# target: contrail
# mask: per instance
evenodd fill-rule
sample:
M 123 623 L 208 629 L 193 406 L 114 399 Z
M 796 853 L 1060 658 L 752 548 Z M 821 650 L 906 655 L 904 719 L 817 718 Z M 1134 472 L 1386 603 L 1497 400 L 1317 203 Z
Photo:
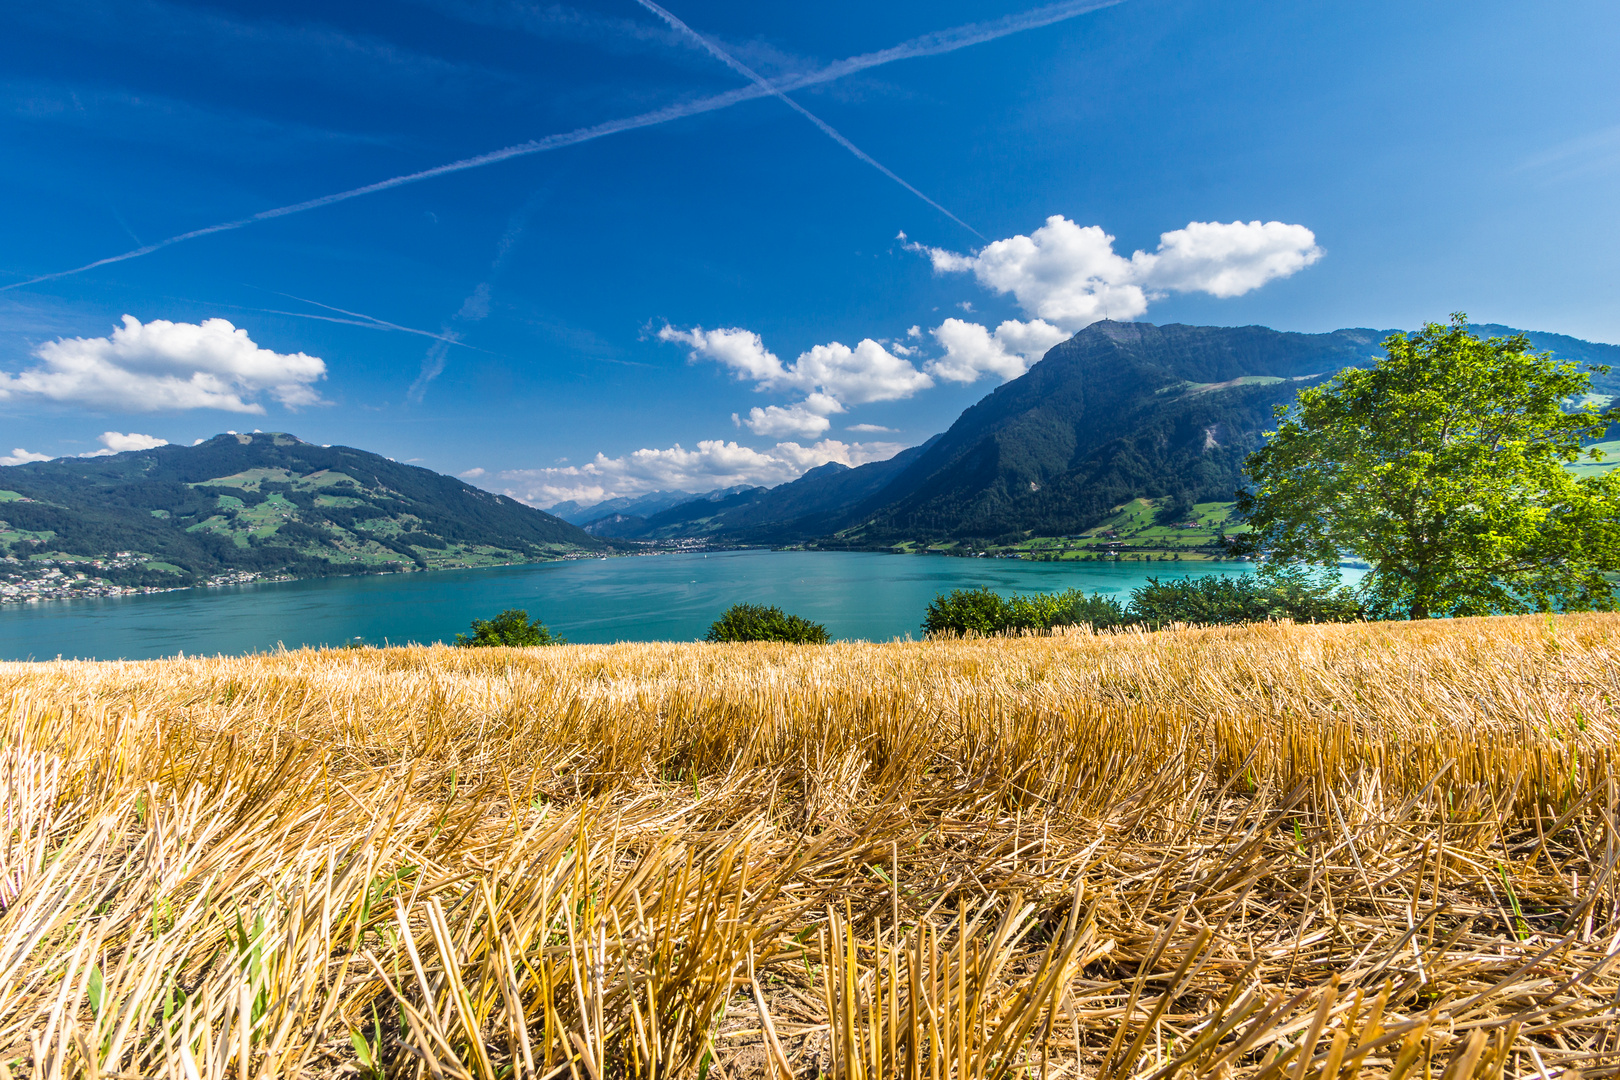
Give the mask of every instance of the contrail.
M 465 343 L 455 337 L 407 326 L 280 291 L 249 285 L 247 287 L 334 312 L 350 318 L 344 318 L 297 311 L 251 307 L 214 302 L 215 306 L 238 307 L 243 310 L 323 321 L 383 331 L 400 332 L 425 337 L 456 346 L 493 355 L 501 355 Z
M 394 323 L 371 316 L 283 292 L 273 294 L 352 317 L 348 319 L 337 319 L 312 314 L 264 309 L 273 313 L 367 326 L 374 328 L 408 333 L 435 339 L 446 343 L 480 351 L 452 337 Z
M 822 68 L 773 83 L 771 92 L 752 85 L 685 103 L 545 137 L 348 190 L 257 213 L 250 216 L 193 230 L 82 266 L 0 286 L 1 292 L 71 276 L 104 266 L 144 256 L 182 242 L 338 203 L 362 196 L 516 158 L 549 151 L 724 108 L 779 92 L 787 93 L 902 60 L 941 55 L 1024 31 L 1043 27 L 1126 2 L 1122 0 L 1065 0 L 1020 14 L 931 33 L 882 50 L 837 61 Z
M 406 400 L 419 404 L 429 384 L 441 375 L 446 366 L 449 344 L 472 348 L 461 341 L 455 326 L 466 323 L 476 323 L 488 316 L 491 285 L 499 277 L 514 246 L 526 228 L 530 216 L 546 194 L 543 189 L 534 193 L 510 219 L 496 246 L 496 253 L 484 281 L 480 282 L 466 298 L 458 311 L 443 324 L 441 341 L 447 344 L 431 345 L 424 357 L 418 377 L 407 390 Z
M 397 331 L 429 338 L 443 343 L 482 352 L 490 351 L 469 345 L 452 337 L 366 318 L 346 318 L 278 309 L 268 309 L 254 308 L 249 310 L 354 326 L 387 332 Z
M 856 146 L 846 137 L 768 81 L 653 0 L 636 0 L 640 5 L 663 20 L 675 30 L 692 38 L 714 57 L 748 80 L 764 92 L 777 98 L 804 117 L 859 159 L 869 164 L 954 222 L 983 239 L 984 235 Z

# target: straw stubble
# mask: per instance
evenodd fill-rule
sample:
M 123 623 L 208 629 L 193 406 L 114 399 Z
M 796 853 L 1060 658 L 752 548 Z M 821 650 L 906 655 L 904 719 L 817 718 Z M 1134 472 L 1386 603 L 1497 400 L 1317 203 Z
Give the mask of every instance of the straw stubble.
M 406 648 L 147 662 L 0 665 L 7 735 L 0 762 L 6 821 L 0 857 L 0 1061 L 15 1075 L 609 1077 L 1028 1078 L 1576 1076 L 1615 1072 L 1620 830 L 1615 765 L 1620 617 L 1595 615 L 1372 625 L 1297 626 L 818 647 L 638 643 L 525 650 Z

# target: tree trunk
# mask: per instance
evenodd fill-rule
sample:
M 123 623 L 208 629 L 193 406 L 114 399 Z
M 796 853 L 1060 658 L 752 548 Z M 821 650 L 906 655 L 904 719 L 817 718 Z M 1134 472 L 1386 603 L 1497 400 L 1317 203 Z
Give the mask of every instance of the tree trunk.
M 1413 598 L 1409 610 L 1409 620 L 1415 620 L 1430 619 L 1430 612 L 1428 598 L 1420 595 Z

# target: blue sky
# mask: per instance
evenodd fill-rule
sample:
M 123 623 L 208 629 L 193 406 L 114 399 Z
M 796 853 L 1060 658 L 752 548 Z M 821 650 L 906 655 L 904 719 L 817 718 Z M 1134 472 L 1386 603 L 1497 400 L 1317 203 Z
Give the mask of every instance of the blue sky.
M 1612 4 L 1178 2 L 756 4 L 433 0 L 354 4 L 53 0 L 0 14 L 0 461 L 94 452 L 259 428 L 376 450 L 546 505 L 561 499 L 781 481 L 827 459 L 858 464 L 927 438 L 1057 340 L 1098 316 L 1323 331 L 1345 326 L 1408 327 L 1462 309 L 1478 320 L 1620 342 L 1618 183 L 1620 179 L 1620 11 Z M 550 138 L 540 149 L 204 235 L 80 272 L 64 273 L 195 231 Z

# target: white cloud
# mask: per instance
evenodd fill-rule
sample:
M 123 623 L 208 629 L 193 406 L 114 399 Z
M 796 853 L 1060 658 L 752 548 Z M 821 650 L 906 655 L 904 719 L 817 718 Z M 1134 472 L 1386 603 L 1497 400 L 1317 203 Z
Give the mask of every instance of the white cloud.
M 475 480 L 485 475 L 487 471 L 481 467 L 474 467 L 458 474 L 459 477 L 468 480 Z
M 245 331 L 218 317 L 194 324 L 155 320 L 145 324 L 128 314 L 108 338 L 62 338 L 42 345 L 35 353 L 44 363 L 14 375 L 0 371 L 0 399 L 32 397 L 122 412 L 206 408 L 245 413 L 264 413 L 264 405 L 255 399 L 266 393 L 288 409 L 325 403 L 312 385 L 327 375 L 324 360 L 303 353 L 281 354 L 257 346 Z
M 52 460 L 52 455 L 31 452 L 21 448 L 16 448 L 8 455 L 0 456 L 0 466 L 13 466 L 42 461 Z
M 82 457 L 95 457 L 110 456 L 118 453 L 151 449 L 169 445 L 167 440 L 133 432 L 126 434 L 108 430 L 97 438 L 103 445 L 103 449 L 78 455 Z
M 798 358 L 791 370 L 801 386 L 815 388 L 845 404 L 859 404 L 908 398 L 933 385 L 933 380 L 907 361 L 892 354 L 876 341 L 866 337 L 852 349 L 838 342 L 815 346 Z
M 847 426 L 845 430 L 853 432 L 868 433 L 895 433 L 896 429 L 875 424 L 864 423 Z
M 939 379 L 970 384 L 987 372 L 1008 381 L 1021 375 L 1053 346 L 1070 336 L 1057 327 L 1038 319 L 1027 322 L 1011 320 L 1002 322 L 993 333 L 984 326 L 949 317 L 931 333 L 946 351 L 944 356 L 928 363 L 927 371 Z
M 903 448 L 899 443 L 847 443 L 829 438 L 807 446 L 788 440 L 763 451 L 720 440 L 705 440 L 689 451 L 678 444 L 667 449 L 642 449 L 615 459 L 601 454 L 585 465 L 501 472 L 499 479 L 507 484 L 505 495 L 545 508 L 569 499 L 585 503 L 660 490 L 702 491 L 742 484 L 771 486 L 790 481 L 812 468 L 834 461 L 851 466 L 888 458 Z
M 690 360 L 710 359 L 733 371 L 739 379 L 754 382 L 757 391 L 792 391 L 806 395 L 797 403 L 750 408 L 746 417 L 733 413 L 733 421 L 760 437 L 782 439 L 815 439 L 824 436 L 831 426 L 830 416 L 845 412 L 847 406 L 907 398 L 933 385 L 933 378 L 903 357 L 915 350 L 902 346 L 888 347 L 868 337 L 852 348 L 836 341 L 810 348 L 789 365 L 767 349 L 759 334 L 742 328 L 705 329 L 696 326 L 688 330 L 665 326 L 657 333 L 660 340 L 688 345 Z
M 809 349 L 788 366 L 766 348 L 758 333 L 740 328 L 682 330 L 667 326 L 658 331 L 659 340 L 686 344 L 692 360 L 707 359 L 720 363 L 763 391 L 796 391 L 807 395 L 805 406 L 810 412 L 827 412 L 812 403 L 818 394 L 843 406 L 907 398 L 934 385 L 931 377 L 868 337 L 852 348 L 836 341 Z
M 1097 226 L 1082 227 L 1057 214 L 1029 236 L 1019 235 L 996 241 L 970 256 L 912 245 L 911 249 L 927 251 L 936 273 L 971 272 L 981 285 L 1000 294 L 1012 293 L 1023 310 L 1072 332 L 1107 315 L 1128 319 L 1146 312 L 1147 298 L 1138 280 L 1140 274 L 1130 261 L 1113 252 L 1113 238 Z
M 831 425 L 828 415 L 843 412 L 845 408 L 838 402 L 824 394 L 812 394 L 804 401 L 785 408 L 773 405 L 763 408 L 757 407 L 751 408 L 746 420 L 733 413 L 733 421 L 760 436 L 776 438 L 791 436 L 803 438 L 815 438 L 825 433 Z
M 1148 263 L 1147 281 L 1151 288 L 1187 292 L 1202 292 L 1221 298 L 1240 296 L 1278 278 L 1288 277 L 1319 260 L 1323 254 L 1311 230 L 1301 225 L 1255 221 L 1234 223 L 1194 222 L 1184 228 L 1162 234 L 1157 254 L 1145 257 Z M 1145 259 L 1140 251 L 1132 261 Z
M 666 325 L 657 333 L 660 341 L 684 343 L 691 348 L 690 358 L 694 360 L 701 358 L 713 360 L 734 371 L 739 378 L 755 382 L 763 389 L 776 389 L 791 382 L 791 378 L 778 357 L 766 348 L 759 334 L 742 328 L 723 328 L 707 331 L 698 326 L 685 331 Z
M 1277 222 L 1190 223 L 1185 228 L 1163 233 L 1156 252 L 1137 251 L 1128 259 L 1114 252 L 1114 238 L 1098 226 L 1082 226 L 1055 214 L 1029 236 L 1019 235 L 993 242 L 970 256 L 908 243 L 907 249 L 927 253 L 937 273 L 971 272 L 980 284 L 1000 294 L 1012 294 L 1023 311 L 1071 333 L 1101 318 L 1132 319 L 1146 312 L 1149 302 L 1168 291 L 1205 292 L 1218 297 L 1239 296 L 1277 278 L 1290 275 L 1320 259 L 1322 252 L 1309 228 Z

